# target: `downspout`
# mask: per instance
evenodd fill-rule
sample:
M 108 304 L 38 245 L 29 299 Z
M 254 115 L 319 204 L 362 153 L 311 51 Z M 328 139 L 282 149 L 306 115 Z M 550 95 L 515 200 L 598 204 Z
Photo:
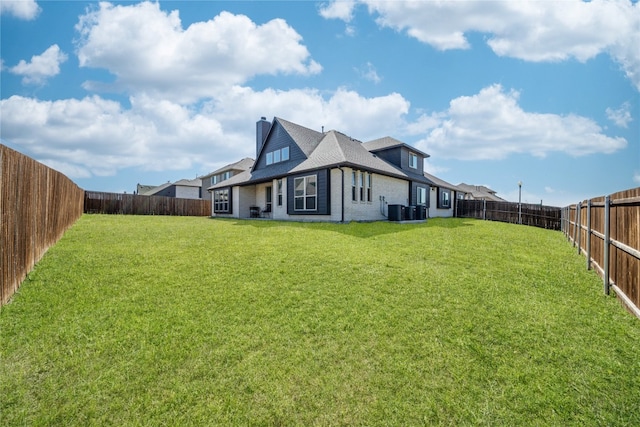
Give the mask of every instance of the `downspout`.
M 344 207 L 344 198 L 345 200 L 344 193 L 344 171 L 341 166 L 336 167 L 341 171 L 341 222 L 344 223 L 344 214 L 345 216 Z

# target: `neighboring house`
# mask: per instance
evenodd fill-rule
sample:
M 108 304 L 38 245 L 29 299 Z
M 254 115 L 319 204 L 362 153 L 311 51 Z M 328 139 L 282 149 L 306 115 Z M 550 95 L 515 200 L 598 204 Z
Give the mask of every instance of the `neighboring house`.
M 430 200 L 428 214 L 429 217 L 451 217 L 455 215 L 455 200 L 464 198 L 465 193 L 456 186 L 425 172 L 424 175 L 431 183 Z
M 200 177 L 202 183 L 202 187 L 206 189 L 230 178 L 243 172 L 251 169 L 254 163 L 254 159 L 250 158 L 245 158 L 239 161 L 222 167 L 206 175 Z
M 457 185 L 458 188 L 465 193 L 464 200 L 476 200 L 499 201 L 506 201 L 499 197 L 495 191 L 485 186 L 470 185 L 462 183 Z
M 212 215 L 218 217 L 248 218 L 259 215 L 281 220 L 338 221 L 362 221 L 383 220 L 387 218 L 390 205 L 421 205 L 425 210 L 428 204 L 429 181 L 424 175 L 423 164 L 428 155 L 408 145 L 389 137 L 363 143 L 337 131 L 319 132 L 276 117 L 270 124 L 264 117 L 256 125 L 256 160 L 251 168 L 209 187 L 212 194 Z
M 189 179 L 183 179 L 173 183 L 169 182 L 159 186 L 146 186 L 139 184 L 137 186 L 137 194 L 141 195 L 156 196 L 161 196 L 178 198 L 197 199 L 202 199 L 202 181 L 199 179 L 187 180 Z

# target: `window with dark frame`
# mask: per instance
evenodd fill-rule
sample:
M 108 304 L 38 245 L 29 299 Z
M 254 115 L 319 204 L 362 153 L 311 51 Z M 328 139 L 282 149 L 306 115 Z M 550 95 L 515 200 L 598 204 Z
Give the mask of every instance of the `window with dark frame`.
M 265 194 L 266 206 L 265 211 L 267 212 L 271 212 L 272 210 L 272 186 L 267 186 L 265 190 Z
M 278 179 L 277 182 L 277 204 L 278 206 L 282 206 L 283 202 L 283 181 L 282 179 Z
M 356 171 L 352 171 L 352 201 L 357 201 L 357 192 Z
M 417 204 L 420 205 L 426 205 L 427 189 L 424 187 L 417 187 Z
M 367 202 L 372 202 L 372 175 L 371 173 L 367 173 L 366 180 L 366 190 Z
M 451 197 L 450 190 L 441 188 L 439 188 L 438 208 L 445 209 L 449 209 L 451 206 Z
M 410 152 L 409 155 L 409 167 L 415 169 L 419 168 L 418 167 L 418 157 L 416 153 Z
M 294 211 L 313 211 L 317 210 L 317 175 L 311 175 L 303 177 L 294 178 Z
M 358 175 L 359 181 L 358 180 L 359 193 L 359 197 L 361 202 L 365 202 L 365 196 L 364 192 L 365 192 L 364 182 L 364 178 L 365 172 L 361 171 L 360 171 Z
M 214 213 L 230 213 L 229 198 L 229 189 L 223 189 L 221 190 L 214 190 Z

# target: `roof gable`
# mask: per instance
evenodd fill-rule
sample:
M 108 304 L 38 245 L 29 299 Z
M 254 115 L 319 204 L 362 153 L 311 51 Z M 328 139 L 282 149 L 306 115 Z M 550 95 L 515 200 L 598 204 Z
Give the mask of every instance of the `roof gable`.
M 385 136 L 374 140 L 363 143 L 363 146 L 368 150 L 372 152 L 376 152 L 396 148 L 405 148 L 412 152 L 416 153 L 426 158 L 430 157 L 430 155 L 421 151 L 414 147 L 396 139 L 389 136 Z

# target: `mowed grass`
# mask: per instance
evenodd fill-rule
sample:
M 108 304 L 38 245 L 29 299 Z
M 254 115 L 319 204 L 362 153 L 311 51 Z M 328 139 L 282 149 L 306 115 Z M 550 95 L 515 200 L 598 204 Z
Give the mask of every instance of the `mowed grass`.
M 640 425 L 640 321 L 627 313 L 615 298 L 603 296 L 601 281 L 560 233 L 516 225 L 460 219 L 431 219 L 425 224 L 368 223 L 324 224 L 220 220 L 201 218 L 85 215 L 50 249 L 9 304 L 0 310 L 0 425 L 115 425 L 174 426 L 235 425 L 370 425 Z

